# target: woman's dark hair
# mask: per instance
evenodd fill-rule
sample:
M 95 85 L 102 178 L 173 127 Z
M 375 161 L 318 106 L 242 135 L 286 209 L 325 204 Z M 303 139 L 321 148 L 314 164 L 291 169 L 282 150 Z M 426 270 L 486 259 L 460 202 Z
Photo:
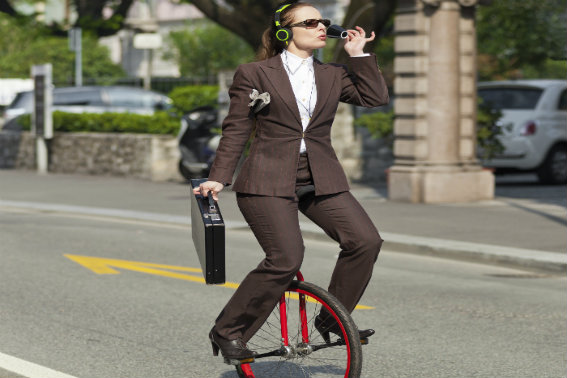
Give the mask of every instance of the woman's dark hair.
M 276 33 L 278 29 L 275 24 L 275 11 L 279 9 L 286 4 L 291 4 L 280 12 L 280 23 L 282 27 L 287 27 L 292 23 L 293 19 L 294 11 L 299 8 L 306 6 L 312 6 L 311 4 L 304 2 L 287 1 L 280 4 L 274 11 L 271 16 L 270 25 L 263 33 L 262 38 L 262 43 L 257 54 L 257 60 L 264 60 L 279 54 L 286 48 L 286 42 L 279 41 L 276 37 Z

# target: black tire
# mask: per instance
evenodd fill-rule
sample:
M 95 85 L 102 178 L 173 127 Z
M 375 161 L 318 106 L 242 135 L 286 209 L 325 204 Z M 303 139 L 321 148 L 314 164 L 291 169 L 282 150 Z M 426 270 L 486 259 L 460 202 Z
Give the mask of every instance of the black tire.
M 299 317 L 299 301 L 295 299 L 302 294 L 306 296 L 306 308 L 309 337 L 309 346 L 313 350 L 308 354 L 259 358 L 253 363 L 249 365 L 256 378 L 265 377 L 343 377 L 356 378 L 360 377 L 362 366 L 362 353 L 360 340 L 357 327 L 345 307 L 333 296 L 323 289 L 313 284 L 294 280 L 286 292 L 286 309 L 288 320 L 288 329 L 290 346 L 296 347 L 303 345 Z M 261 354 L 279 350 L 282 346 L 281 335 L 279 303 L 269 317 L 248 343 L 249 348 Z M 315 318 L 320 312 L 325 307 L 335 320 L 343 325 L 342 335 L 338 336 L 331 333 L 331 344 L 327 344 L 314 325 Z M 240 378 L 250 378 L 243 371 L 242 366 L 235 366 Z
M 540 182 L 544 184 L 563 184 L 567 183 L 567 145 L 563 144 L 556 145 L 550 150 L 541 166 L 537 169 L 537 174 Z

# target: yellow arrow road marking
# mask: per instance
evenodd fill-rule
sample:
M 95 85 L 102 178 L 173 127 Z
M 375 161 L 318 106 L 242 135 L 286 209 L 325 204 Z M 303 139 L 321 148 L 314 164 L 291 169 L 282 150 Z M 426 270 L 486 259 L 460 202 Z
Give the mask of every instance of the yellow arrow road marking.
M 168 265 L 115 259 L 65 254 L 64 256 L 92 271 L 97 274 L 120 274 L 120 272 L 113 268 L 117 268 L 172 278 L 201 283 L 205 283 L 205 279 L 201 276 L 179 273 L 174 271 L 179 271 L 197 273 L 202 273 L 201 269 L 197 268 Z M 239 284 L 227 281 L 224 285 L 216 285 L 233 289 L 237 289 Z M 372 309 L 375 307 L 361 305 L 357 305 L 355 309 Z M 298 293 L 292 293 L 288 296 L 293 299 L 298 299 Z M 306 299 L 310 302 L 317 302 L 308 297 Z
M 120 272 L 113 268 L 118 268 L 150 274 L 196 282 L 205 283 L 204 277 L 174 272 L 170 271 L 173 270 L 199 273 L 203 270 L 196 268 L 158 264 L 132 261 L 124 260 L 84 256 L 66 254 L 64 256 L 98 274 L 119 274 Z M 218 286 L 223 286 L 235 289 L 239 286 L 237 283 L 227 282 Z

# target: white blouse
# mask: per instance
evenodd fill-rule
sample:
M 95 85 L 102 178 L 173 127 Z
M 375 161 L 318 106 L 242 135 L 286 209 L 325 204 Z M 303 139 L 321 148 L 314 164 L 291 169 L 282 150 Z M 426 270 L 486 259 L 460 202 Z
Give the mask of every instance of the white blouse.
M 307 128 L 315 107 L 317 99 L 317 89 L 315 83 L 313 64 L 313 55 L 306 59 L 304 59 L 285 50 L 281 55 L 282 62 L 289 78 L 296 100 L 302 124 L 303 130 Z M 304 140 L 302 137 L 300 148 L 300 153 L 307 151 Z
M 304 132 L 307 127 L 313 114 L 317 99 L 317 90 L 314 73 L 313 64 L 313 56 L 304 59 L 284 49 L 281 55 L 282 62 L 287 73 L 295 96 Z M 306 145 L 302 137 L 300 148 L 300 153 L 306 152 Z M 361 57 L 368 56 L 371 54 L 366 53 L 352 57 Z

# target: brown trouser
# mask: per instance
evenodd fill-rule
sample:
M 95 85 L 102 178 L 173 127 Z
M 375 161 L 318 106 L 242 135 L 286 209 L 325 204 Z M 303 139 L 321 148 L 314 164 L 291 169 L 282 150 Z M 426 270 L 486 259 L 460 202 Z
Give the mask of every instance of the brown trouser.
M 318 225 L 333 239 L 339 243 L 341 250 L 331 280 L 328 291 L 334 295 L 352 312 L 366 288 L 383 241 L 367 214 L 349 191 L 335 194 L 320 196 L 310 196 L 299 202 L 297 198 L 252 195 L 238 193 L 237 202 L 241 211 L 264 251 L 266 256 L 255 269 L 248 274 L 216 320 L 215 328 L 222 337 L 232 340 L 240 337 L 243 341 L 248 341 L 263 324 L 300 268 L 304 254 L 304 246 L 299 225 L 298 210 Z M 296 186 L 298 187 L 312 183 L 307 156 L 301 155 L 298 170 Z

